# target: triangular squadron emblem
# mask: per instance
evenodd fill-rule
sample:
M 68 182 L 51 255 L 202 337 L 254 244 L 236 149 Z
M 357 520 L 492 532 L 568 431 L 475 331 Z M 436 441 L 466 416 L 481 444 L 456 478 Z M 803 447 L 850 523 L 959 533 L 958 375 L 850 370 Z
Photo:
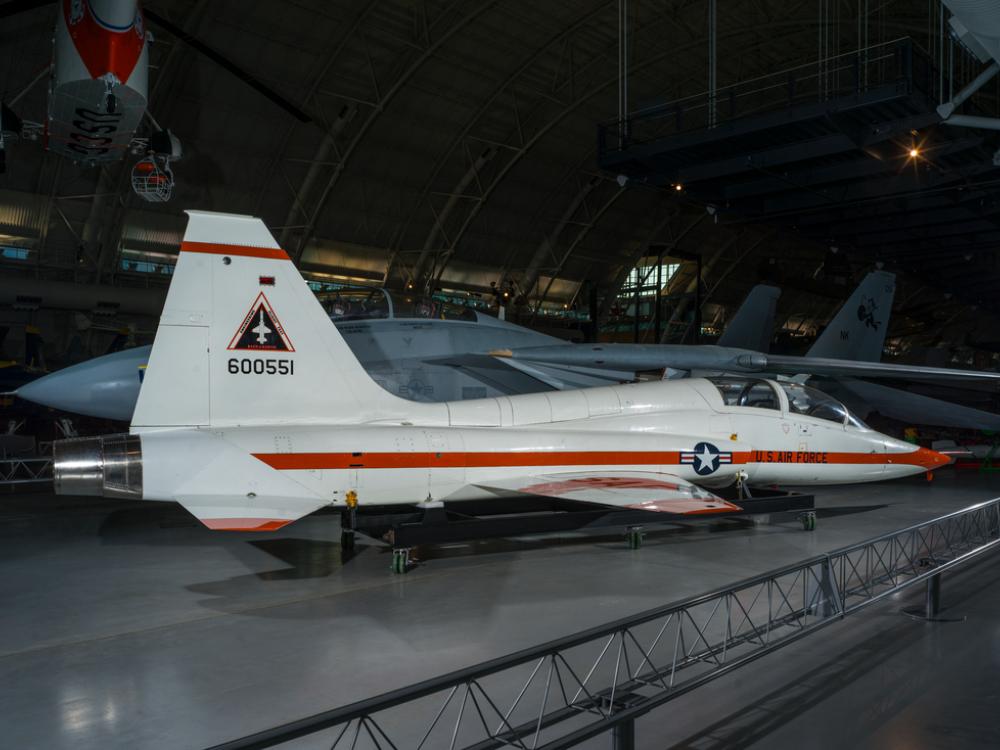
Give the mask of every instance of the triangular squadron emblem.
M 229 345 L 227 350 L 278 351 L 295 351 L 281 324 L 265 295 L 261 292 L 254 301 Z

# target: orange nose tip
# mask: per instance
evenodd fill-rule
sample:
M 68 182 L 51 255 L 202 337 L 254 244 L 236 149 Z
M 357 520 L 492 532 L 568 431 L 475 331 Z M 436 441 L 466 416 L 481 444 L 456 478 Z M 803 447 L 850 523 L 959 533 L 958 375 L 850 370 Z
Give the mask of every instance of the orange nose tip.
M 948 464 L 952 462 L 953 458 L 936 451 L 922 447 L 918 447 L 912 455 L 915 464 L 923 467 L 928 470 L 932 470 Z

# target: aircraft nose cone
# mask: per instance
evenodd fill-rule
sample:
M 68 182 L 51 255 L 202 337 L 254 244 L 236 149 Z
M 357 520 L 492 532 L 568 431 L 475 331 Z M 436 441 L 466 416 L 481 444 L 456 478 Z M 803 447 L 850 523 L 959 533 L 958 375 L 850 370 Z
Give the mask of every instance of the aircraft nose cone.
M 927 448 L 918 447 L 913 456 L 916 464 L 923 467 L 929 471 L 951 463 L 953 459 L 949 456 Z
M 62 402 L 67 389 L 66 378 L 58 372 L 44 376 L 19 387 L 15 392 L 18 397 L 31 402 L 51 407 L 62 408 L 58 405 Z
M 127 353 L 116 353 L 48 374 L 17 389 L 16 393 L 19 398 L 47 407 L 89 416 L 126 421 L 130 420 L 137 399 L 140 386 L 137 362 L 146 362 L 146 353 L 141 350 L 127 350 Z

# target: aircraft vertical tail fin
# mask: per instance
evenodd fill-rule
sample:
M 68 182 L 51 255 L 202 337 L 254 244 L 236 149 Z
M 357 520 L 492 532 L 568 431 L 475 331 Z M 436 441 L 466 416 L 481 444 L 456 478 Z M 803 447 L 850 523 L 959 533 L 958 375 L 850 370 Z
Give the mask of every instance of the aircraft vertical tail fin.
M 883 271 L 873 271 L 866 276 L 852 295 L 839 310 L 807 353 L 807 356 L 864 361 L 880 361 L 887 331 L 895 290 L 895 274 Z
M 186 426 L 221 426 L 342 421 L 359 422 L 407 412 L 407 403 L 379 387 L 363 369 L 296 268 L 259 218 L 188 210 L 189 219 L 132 421 L 133 430 Z
M 768 352 L 773 332 L 777 300 L 780 296 L 781 290 L 774 286 L 759 284 L 751 290 L 733 317 L 729 322 L 717 343 L 721 346 L 743 348 L 764 352 Z

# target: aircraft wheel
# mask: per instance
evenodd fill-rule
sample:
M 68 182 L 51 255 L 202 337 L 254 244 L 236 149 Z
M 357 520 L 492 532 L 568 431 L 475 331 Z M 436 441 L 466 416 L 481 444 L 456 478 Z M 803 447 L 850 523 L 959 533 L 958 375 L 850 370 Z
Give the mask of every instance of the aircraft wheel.
M 643 536 L 642 529 L 637 527 L 638 528 L 629 528 L 626 532 L 626 539 L 629 549 L 639 549 L 642 545 Z
M 800 520 L 805 531 L 813 531 L 816 527 L 816 515 L 815 511 L 809 511 L 800 515 Z

